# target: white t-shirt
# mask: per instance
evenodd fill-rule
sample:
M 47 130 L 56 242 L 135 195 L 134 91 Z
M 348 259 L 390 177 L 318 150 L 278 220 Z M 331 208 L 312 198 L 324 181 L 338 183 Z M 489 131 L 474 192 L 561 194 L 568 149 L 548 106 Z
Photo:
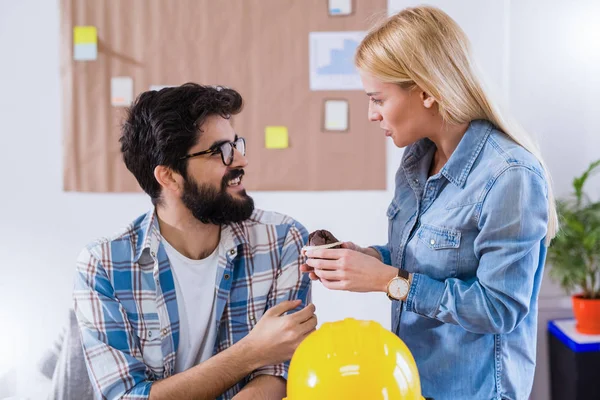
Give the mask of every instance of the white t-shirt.
M 164 238 L 162 242 L 168 256 L 174 278 L 180 325 L 179 343 L 176 355 L 175 374 L 184 371 L 212 357 L 216 338 L 217 329 L 214 312 L 216 295 L 215 285 L 220 244 L 210 256 L 201 260 L 193 260 L 186 257 L 173 248 Z

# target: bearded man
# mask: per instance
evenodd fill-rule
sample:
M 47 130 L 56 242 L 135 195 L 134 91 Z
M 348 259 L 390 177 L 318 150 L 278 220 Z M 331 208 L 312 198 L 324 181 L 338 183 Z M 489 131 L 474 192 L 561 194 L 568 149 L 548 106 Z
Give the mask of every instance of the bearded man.
M 301 274 L 299 267 L 303 261 L 301 250 L 309 235 L 303 226 L 288 216 L 255 209 L 253 201 L 244 190 L 243 179 L 247 164 L 245 140 L 232 128 L 232 117 L 242 111 L 242 97 L 233 89 L 189 83 L 142 93 L 129 109 L 120 140 L 124 162 L 153 203 L 153 208 L 114 236 L 98 240 L 86 246 L 78 258 L 74 291 L 74 304 L 89 376 L 97 398 L 106 399 L 280 399 L 284 396 L 289 361 L 297 346 L 316 326 L 315 307 L 311 304 L 309 276 Z

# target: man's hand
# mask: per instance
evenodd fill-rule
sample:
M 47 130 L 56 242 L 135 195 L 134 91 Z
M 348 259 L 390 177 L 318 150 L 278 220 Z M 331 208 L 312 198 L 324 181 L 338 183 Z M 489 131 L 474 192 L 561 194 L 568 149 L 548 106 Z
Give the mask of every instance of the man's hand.
M 267 310 L 261 319 L 248 335 L 229 348 L 194 367 L 165 379 L 154 382 L 150 392 L 150 400 L 177 399 L 213 399 L 217 397 L 230 387 L 258 368 L 283 362 L 291 359 L 293 353 L 302 340 L 315 329 L 317 322 L 314 305 L 309 305 L 300 311 L 289 315 L 282 315 L 301 305 L 301 300 L 283 302 Z M 259 386 L 260 391 L 265 391 L 262 382 L 266 382 L 267 378 L 262 378 L 251 387 Z M 269 396 L 274 391 L 268 390 Z
M 267 310 L 257 324 L 243 340 L 247 342 L 259 356 L 262 365 L 270 365 L 279 363 L 290 360 L 294 352 L 302 340 L 309 334 L 315 330 L 317 323 L 317 318 L 315 314 L 315 306 L 310 304 L 300 311 L 287 315 L 283 315 L 287 312 L 292 310 L 301 304 L 301 300 L 282 302 Z
M 280 400 L 286 396 L 286 382 L 283 378 L 276 376 L 264 375 L 260 375 L 250 381 L 238 394 L 233 397 L 233 400 Z

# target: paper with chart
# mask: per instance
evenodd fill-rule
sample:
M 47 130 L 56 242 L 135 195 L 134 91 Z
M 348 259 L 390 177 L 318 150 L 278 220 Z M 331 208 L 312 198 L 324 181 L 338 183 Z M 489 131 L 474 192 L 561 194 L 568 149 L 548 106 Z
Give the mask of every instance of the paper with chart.
M 366 33 L 362 31 L 347 31 L 345 32 L 309 32 L 309 41 L 310 53 L 309 58 L 310 90 L 316 91 L 323 90 L 362 90 L 362 84 L 359 76 L 354 64 L 354 56 L 358 45 L 364 37 Z

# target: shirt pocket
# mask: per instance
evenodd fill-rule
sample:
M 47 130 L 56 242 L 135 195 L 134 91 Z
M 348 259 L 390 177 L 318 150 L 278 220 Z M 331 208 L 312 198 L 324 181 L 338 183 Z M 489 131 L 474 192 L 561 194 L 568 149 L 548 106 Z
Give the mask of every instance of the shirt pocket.
M 146 327 L 138 332 L 138 334 L 142 359 L 144 363 L 153 373 L 155 377 L 159 378 L 163 376 L 164 368 L 162 349 L 162 339 L 160 331 L 160 326 L 158 321 L 146 325 Z
M 246 335 L 253 329 L 264 312 L 268 295 L 268 291 L 264 293 L 262 285 L 267 282 L 263 282 L 255 288 L 252 283 L 242 290 L 238 288 L 230 293 L 230 300 L 224 313 L 221 322 L 229 326 L 233 335 L 233 344 Z M 253 277 L 252 282 L 258 281 Z M 273 285 L 271 280 L 269 286 Z
M 255 317 L 247 316 L 243 316 L 233 317 L 229 320 L 224 319 L 220 322 L 224 323 L 229 324 L 236 333 L 241 333 L 246 334 L 250 332 L 254 327 L 258 321 L 257 321 Z
M 455 229 L 424 224 L 417 230 L 416 259 L 419 267 L 417 272 L 423 273 L 434 279 L 444 279 L 457 276 L 459 261 L 461 237 L 461 232 Z

